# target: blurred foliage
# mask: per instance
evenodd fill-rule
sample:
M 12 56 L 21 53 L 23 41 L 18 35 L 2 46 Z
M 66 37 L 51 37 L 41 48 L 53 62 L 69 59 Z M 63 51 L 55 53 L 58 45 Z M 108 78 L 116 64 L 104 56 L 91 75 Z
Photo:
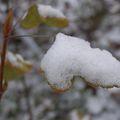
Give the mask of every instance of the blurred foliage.
M 32 64 L 29 62 L 22 59 L 21 58 L 20 54 L 18 58 L 18 55 L 14 55 L 13 53 L 9 52 L 10 53 L 7 53 L 11 55 L 7 56 L 7 58 L 5 62 L 4 77 L 4 78 L 6 81 L 10 80 L 14 80 L 19 78 L 21 76 L 28 72 L 30 72 L 32 68 Z

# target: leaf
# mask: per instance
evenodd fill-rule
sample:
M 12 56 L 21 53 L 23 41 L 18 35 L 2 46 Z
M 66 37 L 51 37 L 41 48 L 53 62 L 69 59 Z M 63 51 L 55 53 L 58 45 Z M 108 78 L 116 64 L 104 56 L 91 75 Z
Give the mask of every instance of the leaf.
M 65 18 L 54 18 L 46 17 L 48 18 L 44 19 L 44 23 L 48 25 L 48 26 L 55 27 L 63 28 L 68 26 L 68 20 Z
M 4 36 L 8 35 L 8 33 L 10 33 L 12 27 L 13 19 L 13 10 L 11 9 L 9 9 L 9 11 L 4 24 L 3 28 L 3 32 Z
M 37 5 L 33 4 L 28 10 L 27 14 L 26 12 L 25 14 L 22 21 L 21 22 L 21 26 L 26 29 L 30 29 L 36 27 L 41 23 L 42 23 L 42 19 L 40 15 L 39 14 L 38 10 Z
M 10 52 L 7 52 L 6 61 L 5 62 L 4 77 L 5 80 L 11 80 L 16 79 L 28 72 L 32 69 L 32 64 L 27 61 L 23 60 L 23 59 L 20 55 L 16 55 Z
M 73 80 L 67 80 L 69 81 L 64 81 L 57 83 L 50 83 L 48 80 L 48 83 L 53 90 L 58 93 L 62 93 L 70 89 L 73 83 Z
M 26 12 L 21 22 L 21 26 L 26 29 L 30 29 L 38 26 L 39 25 L 44 23 L 46 25 L 53 27 L 57 27 L 62 28 L 67 27 L 69 23 L 68 19 L 64 16 L 62 12 L 48 5 L 42 5 L 40 4 L 36 5 L 34 4 L 28 9 L 27 14 Z
M 49 25 L 47 26 L 58 27 L 63 28 L 68 26 L 69 22 L 67 18 L 66 18 L 62 12 L 57 9 L 54 8 L 48 5 L 43 5 L 39 4 L 38 7 L 39 14 L 43 19 L 44 24 Z
M 85 82 L 86 82 L 92 86 L 97 87 L 109 88 L 116 87 L 120 88 L 120 63 L 117 59 L 112 56 L 112 54 L 105 50 L 102 50 L 98 48 L 91 48 L 90 43 L 82 39 L 70 36 L 65 35 L 61 33 L 58 33 L 55 41 L 51 47 L 44 56 L 42 60 L 40 65 L 41 71 L 43 71 L 51 87 L 59 91 L 63 91 L 68 90 L 72 85 L 72 81 L 70 80 L 74 80 L 75 77 L 79 77 Z

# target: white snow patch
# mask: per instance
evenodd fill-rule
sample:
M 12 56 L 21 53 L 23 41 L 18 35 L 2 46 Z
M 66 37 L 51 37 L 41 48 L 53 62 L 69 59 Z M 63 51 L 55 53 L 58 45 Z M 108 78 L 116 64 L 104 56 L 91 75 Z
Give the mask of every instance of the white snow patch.
M 77 110 L 72 110 L 70 113 L 69 118 L 70 116 L 70 120 L 90 120 L 90 116 L 86 114 L 83 114 L 83 115 Z
M 11 52 L 7 52 L 7 56 L 5 57 L 11 62 L 9 63 L 16 64 L 17 64 L 17 59 Z
M 70 114 L 70 120 L 79 120 L 80 119 L 78 115 L 78 111 L 77 110 L 73 110 Z
M 100 38 L 100 42 L 104 43 L 105 42 L 106 42 L 108 46 L 110 43 L 115 43 L 120 44 L 120 29 L 115 28 L 117 29 L 112 29 L 112 30 L 108 32 L 103 35 L 101 36 L 103 36 L 101 40 Z
M 59 10 L 52 7 L 48 5 L 44 5 L 38 4 L 38 8 L 39 14 L 43 16 L 44 17 L 51 17 L 62 18 L 66 18 L 63 13 Z
M 101 50 L 97 48 L 91 48 L 90 43 L 82 39 L 65 35 L 61 33 L 57 34 L 55 42 L 45 55 L 41 62 L 41 69 L 44 71 L 49 83 L 54 86 L 55 86 L 59 89 L 66 89 L 72 85 L 71 79 L 72 80 L 74 76 L 79 76 L 89 83 L 95 86 L 108 87 L 114 87 L 112 86 L 120 87 L 120 62 L 112 56 L 112 54 L 105 50 Z
M 24 62 L 24 61 L 23 57 L 19 54 L 16 54 L 16 58 L 21 61 Z
M 89 100 L 88 98 L 86 106 L 90 113 L 91 112 L 93 114 L 99 114 L 103 109 L 105 105 L 105 104 L 104 100 L 99 97 L 89 97 Z
M 23 67 L 25 63 L 26 64 L 32 64 L 28 61 L 23 59 L 21 55 L 17 54 L 13 54 L 12 52 L 7 52 L 6 59 L 8 61 L 13 65 L 17 67 Z

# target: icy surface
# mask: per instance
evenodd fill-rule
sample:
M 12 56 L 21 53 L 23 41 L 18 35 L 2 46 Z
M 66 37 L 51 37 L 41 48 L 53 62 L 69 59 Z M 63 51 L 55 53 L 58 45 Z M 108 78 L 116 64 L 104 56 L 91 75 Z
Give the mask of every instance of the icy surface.
M 56 39 L 53 45 L 52 46 L 45 55 L 41 62 L 41 68 L 45 73 L 46 78 L 47 76 L 48 81 L 52 87 L 56 89 L 60 89 L 64 90 L 69 88 L 72 84 L 71 80 L 72 80 L 74 76 L 79 76 L 83 78 L 83 80 L 84 80 L 91 84 L 95 86 L 108 87 L 114 87 L 112 86 L 120 87 L 120 65 L 119 61 L 112 56 L 112 54 L 105 50 L 101 50 L 97 48 L 91 48 L 89 43 L 82 39 L 77 38 L 65 35 L 61 33 L 59 33 L 56 37 Z
M 60 11 L 48 5 L 43 5 L 39 4 L 38 7 L 39 14 L 45 17 L 52 17 L 61 18 L 65 18 L 64 14 Z

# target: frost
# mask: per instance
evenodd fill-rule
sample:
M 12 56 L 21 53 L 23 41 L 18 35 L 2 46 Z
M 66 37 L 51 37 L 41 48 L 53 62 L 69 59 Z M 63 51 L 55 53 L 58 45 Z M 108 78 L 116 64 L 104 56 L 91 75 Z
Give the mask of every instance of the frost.
M 90 84 L 96 86 L 107 87 L 111 87 L 115 86 L 116 87 L 120 87 L 120 65 L 119 61 L 112 56 L 112 54 L 105 50 L 101 50 L 97 48 L 91 48 L 90 43 L 82 39 L 77 38 L 65 35 L 61 33 L 59 33 L 56 37 L 56 39 L 53 45 L 52 46 L 45 55 L 41 62 L 41 68 L 44 72 L 46 77 L 47 77 L 49 84 L 54 88 L 60 90 L 64 90 L 69 88 L 72 84 L 71 80 L 76 76 L 80 76 L 84 80 Z
M 62 12 L 48 5 L 44 5 L 38 4 L 38 8 L 39 14 L 45 17 L 46 18 L 47 17 L 51 17 L 62 18 L 66 18 Z

